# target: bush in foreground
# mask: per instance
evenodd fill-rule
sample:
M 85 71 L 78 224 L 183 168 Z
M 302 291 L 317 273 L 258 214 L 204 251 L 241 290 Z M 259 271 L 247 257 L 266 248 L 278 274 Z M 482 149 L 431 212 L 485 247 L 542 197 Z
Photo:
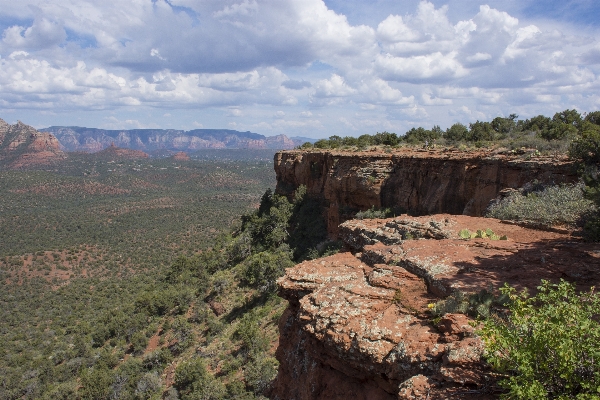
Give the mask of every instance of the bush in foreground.
M 509 399 L 598 399 L 600 395 L 600 324 L 600 298 L 593 288 L 587 293 L 576 294 L 574 287 L 569 282 L 561 281 L 558 285 L 543 281 L 538 294 L 530 298 L 526 292 L 517 293 L 515 289 L 506 285 L 500 291 L 510 298 L 509 307 L 510 313 L 506 319 L 493 316 L 485 321 L 481 334 L 486 346 L 485 355 L 489 363 L 497 370 L 503 373 L 505 378 L 499 384 L 509 391 L 503 397 Z

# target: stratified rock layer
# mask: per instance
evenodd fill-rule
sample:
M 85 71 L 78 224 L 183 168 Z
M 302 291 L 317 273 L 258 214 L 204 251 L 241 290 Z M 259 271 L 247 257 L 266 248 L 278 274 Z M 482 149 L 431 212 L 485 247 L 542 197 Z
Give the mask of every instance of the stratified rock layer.
M 0 119 L 0 162 L 2 165 L 12 169 L 24 168 L 33 166 L 50 164 L 55 161 L 64 159 L 66 156 L 61 149 L 60 144 L 55 136 L 51 134 L 38 131 L 32 127 L 24 124 L 19 121 L 17 124 L 11 125 Z
M 321 199 L 326 209 L 329 234 L 335 238 L 340 223 L 351 217 L 359 210 L 366 210 L 373 206 L 395 208 L 420 215 L 442 213 L 476 216 L 482 216 L 490 201 L 506 188 L 520 188 L 526 183 L 536 180 L 543 183 L 555 183 L 572 182 L 576 180 L 572 165 L 565 158 L 533 157 L 495 154 L 484 151 L 398 149 L 388 153 L 382 152 L 290 151 L 278 152 L 275 156 L 275 169 L 277 176 L 276 193 L 291 196 L 300 185 L 305 185 L 310 196 Z
M 463 314 L 447 314 L 434 326 L 427 305 L 455 291 L 474 293 L 493 286 L 497 288 L 504 282 L 534 291 L 542 279 L 557 281 L 561 278 L 575 282 L 581 290 L 600 283 L 600 247 L 572 239 L 568 233 L 538 231 L 490 219 L 442 214 L 426 217 L 401 217 L 383 220 L 350 220 L 340 226 L 340 235 L 350 252 L 301 263 L 289 269 L 278 282 L 280 295 L 289 301 L 289 306 L 280 321 L 280 344 L 276 353 L 281 366 L 270 397 L 280 399 L 444 399 L 453 395 L 471 393 L 470 398 L 493 398 L 484 390 L 493 380 L 481 359 L 482 343 Z M 474 239 L 464 240 L 459 237 L 459 231 L 466 228 L 472 231 L 490 229 L 499 235 L 506 235 L 509 240 Z

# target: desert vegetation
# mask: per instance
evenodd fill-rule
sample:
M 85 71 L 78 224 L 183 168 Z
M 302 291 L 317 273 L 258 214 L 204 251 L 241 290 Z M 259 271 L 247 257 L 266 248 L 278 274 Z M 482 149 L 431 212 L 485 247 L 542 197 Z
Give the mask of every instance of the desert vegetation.
M 278 334 L 277 322 L 286 305 L 275 294 L 275 279 L 296 261 L 337 251 L 338 244 L 326 242 L 325 225 L 315 201 L 306 197 L 302 187 L 292 202 L 265 189 L 274 184 L 270 157 L 244 157 L 234 152 L 220 161 L 203 158 L 182 164 L 169 160 L 101 160 L 83 155 L 73 155 L 53 171 L 0 171 L 3 199 L 1 210 L 0 279 L 0 398 L 89 399 L 217 399 L 226 398 L 245 399 L 260 398 L 278 370 L 273 353 Z

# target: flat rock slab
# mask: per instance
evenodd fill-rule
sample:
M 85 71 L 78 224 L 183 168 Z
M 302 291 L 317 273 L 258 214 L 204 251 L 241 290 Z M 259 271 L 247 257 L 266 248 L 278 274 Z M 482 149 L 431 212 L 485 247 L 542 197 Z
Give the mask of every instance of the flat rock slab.
M 278 281 L 280 295 L 290 301 L 290 307 L 280 322 L 281 338 L 278 354 L 282 367 L 274 389 L 275 397 L 283 398 L 304 384 L 311 389 L 293 398 L 341 398 L 352 395 L 356 398 L 414 398 L 419 393 L 428 393 L 431 398 L 443 398 L 461 387 L 480 387 L 491 379 L 480 358 L 484 348 L 465 315 L 449 313 L 434 325 L 427 305 L 456 291 L 472 293 L 499 287 L 505 283 L 534 292 L 541 279 L 556 281 L 563 279 L 574 282 L 582 291 L 600 283 L 600 245 L 581 242 L 565 231 L 540 231 L 491 219 L 443 214 L 426 217 L 403 216 L 391 219 L 348 221 L 340 226 L 340 234 L 349 251 L 321 259 L 303 262 L 290 269 Z M 497 236 L 506 235 L 508 240 L 461 239 L 459 233 L 463 228 L 473 231 L 491 229 Z M 285 383 L 285 374 L 290 373 L 283 362 L 308 365 L 305 374 L 296 373 L 297 381 Z M 357 390 L 361 381 L 368 390 L 363 397 Z M 351 393 L 340 388 L 345 382 L 353 388 Z M 330 378 L 318 379 L 321 373 Z

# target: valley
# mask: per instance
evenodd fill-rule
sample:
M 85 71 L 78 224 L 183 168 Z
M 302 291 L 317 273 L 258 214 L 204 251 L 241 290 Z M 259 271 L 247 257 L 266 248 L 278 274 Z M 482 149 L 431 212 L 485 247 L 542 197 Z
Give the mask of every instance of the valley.
M 165 278 L 172 266 L 180 262 L 198 265 L 198 259 L 220 240 L 224 240 L 241 215 L 257 207 L 261 194 L 275 183 L 270 157 L 250 152 L 225 155 L 221 160 L 138 159 L 71 153 L 63 160 L 31 170 L 0 170 L 0 372 L 0 398 L 75 398 L 105 398 L 93 388 L 100 384 L 103 374 L 84 375 L 101 359 L 102 363 L 123 372 L 132 386 L 118 389 L 104 382 L 105 395 L 121 393 L 120 398 L 153 398 L 174 385 L 174 368 L 202 343 L 208 344 L 230 326 L 218 320 L 203 299 L 212 286 L 213 278 L 205 275 L 172 281 Z M 225 312 L 242 306 L 253 291 L 237 287 L 235 275 L 221 273 L 217 279 L 222 290 L 210 300 Z M 268 324 L 279 302 L 267 299 L 264 314 Z M 140 379 L 150 380 L 150 388 L 135 395 Z M 141 365 L 151 354 L 160 359 L 147 368 Z M 178 361 L 169 369 L 166 359 Z M 271 336 L 276 337 L 275 325 L 271 324 Z

